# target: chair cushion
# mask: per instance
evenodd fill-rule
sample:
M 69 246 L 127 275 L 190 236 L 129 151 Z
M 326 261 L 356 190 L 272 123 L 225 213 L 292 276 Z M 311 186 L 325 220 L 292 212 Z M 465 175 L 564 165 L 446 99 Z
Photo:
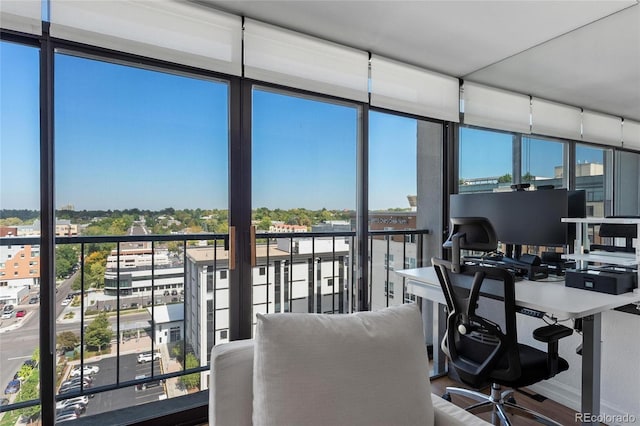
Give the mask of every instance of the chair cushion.
M 422 321 L 417 304 L 407 304 L 372 312 L 330 315 L 318 314 L 257 314 L 254 361 L 253 425 L 260 425 L 400 425 L 433 425 L 434 419 L 429 378 L 428 359 L 423 336 Z
M 492 371 L 490 371 L 486 377 L 481 378 L 476 382 L 472 382 L 464 379 L 460 371 L 460 378 L 463 382 L 476 388 L 480 388 L 487 384 L 494 383 L 515 388 L 527 386 L 552 377 L 547 363 L 548 357 L 547 353 L 530 346 L 522 344 L 517 344 L 520 363 L 520 376 L 514 376 L 508 373 L 509 362 L 507 354 L 501 357 Z M 467 359 L 477 364 L 481 364 L 489 356 L 492 346 L 475 342 L 471 339 L 465 339 L 457 342 L 458 351 L 469 355 Z M 562 358 L 558 358 L 558 372 L 566 371 L 569 367 L 568 362 Z
M 521 373 L 520 377 L 513 381 L 503 382 L 496 380 L 496 382 L 503 385 L 517 388 L 531 385 L 540 381 L 545 380 L 551 377 L 547 362 L 548 357 L 546 352 L 537 349 L 527 345 L 522 344 L 518 344 L 518 348 L 520 357 L 521 369 Z M 568 370 L 569 366 L 567 361 L 562 358 L 558 358 L 558 373 L 564 371 Z

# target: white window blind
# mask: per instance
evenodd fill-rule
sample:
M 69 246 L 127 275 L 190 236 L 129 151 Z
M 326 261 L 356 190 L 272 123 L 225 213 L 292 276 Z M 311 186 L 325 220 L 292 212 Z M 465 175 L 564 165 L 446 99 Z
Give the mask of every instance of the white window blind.
M 529 134 L 530 132 L 530 100 L 529 96 L 503 90 L 470 82 L 465 81 L 463 87 L 464 115 L 464 124 Z
M 175 0 L 153 1 L 119 0 L 101 1 L 50 0 L 51 35 L 60 38 L 200 68 L 239 76 L 241 72 L 241 48 L 242 26 L 240 17 L 224 13 L 190 2 L 183 2 Z
M 586 141 L 610 145 L 617 146 L 622 146 L 622 122 L 621 118 L 589 111 L 583 111 L 582 120 L 582 139 Z
M 533 97 L 532 102 L 532 133 L 576 140 L 581 140 L 581 126 L 582 122 L 581 113 L 581 109 Z
M 245 19 L 244 44 L 244 63 L 245 77 L 263 81 L 364 102 L 368 101 L 368 53 L 249 19 Z
M 640 151 L 640 122 L 625 119 L 623 125 L 623 147 Z
M 41 9 L 42 5 L 41 0 L 2 0 L 0 3 L 0 28 L 39 35 L 42 33 L 41 14 Z
M 422 69 L 375 55 L 373 55 L 371 61 L 371 105 L 403 112 L 455 122 L 459 122 L 459 84 L 458 79 Z

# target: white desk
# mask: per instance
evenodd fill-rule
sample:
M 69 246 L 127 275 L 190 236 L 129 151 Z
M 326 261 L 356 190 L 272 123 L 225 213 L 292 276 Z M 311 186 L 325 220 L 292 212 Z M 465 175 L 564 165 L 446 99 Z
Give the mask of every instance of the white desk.
M 613 308 L 640 301 L 640 294 L 628 293 L 621 295 L 612 295 L 566 287 L 564 281 L 550 282 L 522 280 L 515 283 L 516 304 L 520 307 L 531 308 L 554 316 L 560 320 L 581 318 L 583 325 L 582 380 L 581 413 L 600 414 L 600 373 L 601 351 L 601 313 Z M 434 365 L 436 373 L 444 373 L 444 355 L 440 350 L 440 343 L 444 335 L 445 318 L 443 312 L 446 302 L 433 267 L 397 270 L 398 274 L 406 278 L 406 292 L 440 304 L 439 315 L 434 322 Z

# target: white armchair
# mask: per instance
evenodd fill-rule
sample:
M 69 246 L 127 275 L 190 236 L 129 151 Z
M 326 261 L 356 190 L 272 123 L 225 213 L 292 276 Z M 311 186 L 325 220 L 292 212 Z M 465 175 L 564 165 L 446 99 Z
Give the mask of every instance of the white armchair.
M 411 345 L 419 353 L 407 356 L 413 349 L 398 346 L 400 341 L 413 337 L 406 329 L 422 327 L 417 308 L 404 305 L 404 308 L 391 308 L 380 311 L 347 315 L 281 314 L 259 315 L 256 339 L 237 341 L 216 346 L 212 349 L 209 416 L 209 424 L 213 426 L 292 425 L 360 424 L 369 426 L 377 424 L 414 425 L 480 426 L 488 423 L 431 393 L 428 377 L 421 375 L 428 369 L 420 367 L 408 378 L 415 366 L 412 358 L 426 365 L 426 351 L 419 335 L 417 345 Z M 380 356 L 388 356 L 391 352 L 403 365 L 393 368 L 383 365 L 371 368 Z M 336 334 L 342 343 L 328 342 L 326 337 Z M 406 315 L 417 315 L 415 322 L 408 326 Z M 354 331 L 367 336 L 354 340 Z M 388 341 L 389 331 L 394 331 L 397 336 Z M 349 346 L 345 357 L 344 346 Z

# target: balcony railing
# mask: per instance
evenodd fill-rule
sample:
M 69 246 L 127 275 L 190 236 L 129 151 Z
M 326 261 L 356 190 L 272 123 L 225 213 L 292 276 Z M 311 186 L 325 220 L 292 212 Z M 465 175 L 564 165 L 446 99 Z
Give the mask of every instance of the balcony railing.
M 76 353 L 69 353 L 73 361 L 60 354 L 56 390 L 73 366 L 79 367 L 79 385 L 66 393 L 55 392 L 58 401 L 84 395 L 100 395 L 118 401 L 117 392 L 163 381 L 162 394 L 171 397 L 185 392 L 170 392 L 169 386 L 177 386 L 181 378 L 194 374 L 200 376 L 196 389 L 205 390 L 207 385 L 208 357 L 212 346 L 228 340 L 228 256 L 224 249 L 229 243 L 227 234 L 201 234 L 56 237 L 56 245 L 74 245 L 79 253 L 79 269 L 70 279 L 78 275 L 79 287 L 74 309 L 65 307 L 58 315 L 58 323 L 52 326 L 52 334 L 70 330 L 80 338 Z M 253 269 L 253 312 L 304 312 L 343 313 L 355 311 L 356 302 L 356 232 L 317 233 L 257 233 L 256 263 Z M 422 266 L 424 239 L 428 232 L 423 230 L 369 231 L 369 305 L 374 309 L 405 302 L 406 294 L 401 278 L 393 284 L 395 291 L 388 291 L 395 278 L 395 269 Z M 95 345 L 95 336 L 86 331 L 102 311 L 107 317 L 114 337 L 97 356 L 90 348 Z M 151 255 L 151 264 L 134 268 L 121 267 L 121 259 L 126 256 L 126 244 L 141 242 Z M 145 364 L 144 375 L 132 373 L 133 354 L 146 352 L 159 353 L 162 361 Z M 103 275 L 109 276 L 111 288 L 118 289 L 111 297 L 90 286 L 96 278 L 94 268 L 104 262 Z M 38 237 L 0 238 L 0 246 L 41 244 Z M 91 385 L 84 384 L 85 367 L 101 364 L 101 371 Z M 0 407 L 0 413 L 37 405 L 40 401 L 33 399 Z M 168 251 L 170 245 L 171 265 L 156 266 L 156 253 Z M 113 255 L 115 251 L 116 262 L 106 269 L 106 258 L 97 262 L 95 253 L 101 251 Z M 123 407 L 111 406 L 88 410 L 87 415 Z M 175 346 L 182 359 L 179 369 L 171 351 Z M 188 353 L 195 356 L 198 365 L 188 364 Z M 75 320 L 64 320 L 66 313 L 77 312 Z M 65 295 L 66 289 L 55 297 L 59 302 Z M 177 319 L 161 317 L 177 313 Z M 175 271 L 178 267 L 181 271 L 177 282 Z M 132 324 L 131 317 L 143 318 Z M 166 273 L 172 271 L 174 275 L 168 279 Z M 133 344 L 134 340 L 148 343 Z M 136 403 L 128 399 L 125 404 Z

